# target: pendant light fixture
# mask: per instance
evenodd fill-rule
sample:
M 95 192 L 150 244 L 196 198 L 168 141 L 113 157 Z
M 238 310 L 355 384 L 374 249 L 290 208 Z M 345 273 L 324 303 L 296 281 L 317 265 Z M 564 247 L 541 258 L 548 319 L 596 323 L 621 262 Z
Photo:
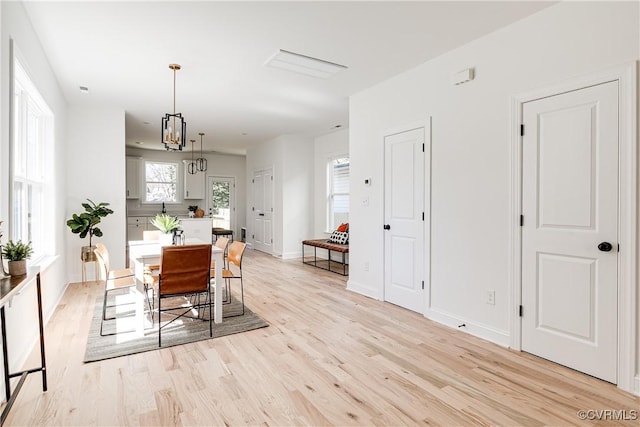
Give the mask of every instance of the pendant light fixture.
M 169 67 L 173 72 L 174 76 L 173 89 L 173 114 L 167 113 L 162 119 L 162 126 L 161 130 L 162 136 L 162 141 L 168 151 L 182 151 L 182 149 L 185 145 L 186 131 L 186 123 L 181 113 L 176 113 L 176 71 L 181 69 L 180 64 L 170 64 Z
M 203 140 L 204 133 L 201 132 L 199 133 L 200 137 L 200 158 L 196 159 L 197 169 L 198 171 L 202 172 L 206 172 L 207 170 L 207 160 L 203 155 Z
M 191 162 L 187 165 L 187 170 L 189 174 L 196 174 L 198 170 L 197 167 L 196 162 L 194 159 L 194 144 L 195 140 L 191 139 L 193 140 L 190 140 L 192 147 L 192 157 Z

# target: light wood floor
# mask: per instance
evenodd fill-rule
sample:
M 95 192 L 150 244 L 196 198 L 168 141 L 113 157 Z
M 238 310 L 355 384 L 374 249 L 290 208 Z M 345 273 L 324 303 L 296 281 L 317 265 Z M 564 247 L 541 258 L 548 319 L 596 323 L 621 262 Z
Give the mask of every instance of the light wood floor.
M 97 283 L 71 285 L 46 328 L 49 392 L 42 394 L 40 374 L 30 375 L 7 421 L 6 425 L 271 425 L 527 425 L 579 425 L 578 410 L 640 410 L 640 399 L 620 391 L 615 386 L 527 354 L 511 351 L 435 323 L 415 313 L 344 290 L 347 279 L 294 261 L 281 261 L 251 250 L 245 256 L 246 304 L 271 324 L 266 329 L 89 364 L 82 363 L 94 301 L 102 292 Z M 621 425 L 639 425 L 628 420 Z

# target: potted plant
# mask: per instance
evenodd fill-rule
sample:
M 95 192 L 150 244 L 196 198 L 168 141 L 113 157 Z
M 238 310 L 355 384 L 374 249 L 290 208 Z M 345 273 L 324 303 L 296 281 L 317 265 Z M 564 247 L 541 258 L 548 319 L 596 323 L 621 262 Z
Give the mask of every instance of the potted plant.
M 195 217 L 195 213 L 198 208 L 198 206 L 196 205 L 192 205 L 188 206 L 188 214 L 189 218 L 193 218 Z
M 180 222 L 178 218 L 170 215 L 164 214 L 159 214 L 151 220 L 151 224 L 160 230 L 163 234 L 160 238 L 160 245 L 171 245 L 173 242 L 173 232 L 179 228 Z
M 85 211 L 79 214 L 74 214 L 66 223 L 74 234 L 78 234 L 82 240 L 89 235 L 89 246 L 82 246 L 81 258 L 85 262 L 94 261 L 95 257 L 93 250 L 92 240 L 93 236 L 102 237 L 103 233 L 97 226 L 101 221 L 101 219 L 114 212 L 107 207 L 110 203 L 101 203 L 97 204 L 87 198 L 88 203 L 81 203 Z
M 15 242 L 13 240 L 9 240 L 3 247 L 2 252 L 3 257 L 8 260 L 8 268 L 10 276 L 20 276 L 26 274 L 26 259 L 32 255 L 33 251 L 31 244 L 31 242 L 25 243 L 19 240 Z

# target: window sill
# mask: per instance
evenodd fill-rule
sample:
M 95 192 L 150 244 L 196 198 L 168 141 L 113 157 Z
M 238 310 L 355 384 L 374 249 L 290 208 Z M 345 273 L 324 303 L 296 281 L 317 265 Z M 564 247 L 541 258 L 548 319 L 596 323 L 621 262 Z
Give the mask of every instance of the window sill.
M 61 256 L 57 255 L 48 255 L 50 256 L 45 256 L 40 258 L 34 262 L 30 264 L 28 261 L 28 266 L 31 267 L 38 267 L 40 271 L 40 272 L 44 272 L 53 265 L 53 263 Z

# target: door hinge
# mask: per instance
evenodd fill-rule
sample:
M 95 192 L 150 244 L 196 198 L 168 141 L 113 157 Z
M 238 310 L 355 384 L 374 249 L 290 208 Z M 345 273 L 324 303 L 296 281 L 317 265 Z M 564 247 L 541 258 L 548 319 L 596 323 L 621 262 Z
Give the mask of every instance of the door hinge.
M 619 253 L 620 251 L 620 245 L 618 242 L 617 249 Z
M 252 207 L 252 211 L 255 211 L 255 207 Z
M 424 291 L 424 279 L 422 282 L 422 288 Z
M 519 317 L 522 317 L 523 315 L 523 306 L 521 305 L 519 305 Z
M 422 147 L 422 152 L 425 152 L 425 145 L 423 142 Z
M 520 135 L 523 136 L 524 136 L 524 124 L 521 124 L 520 129 Z
M 252 234 L 252 239 L 255 239 L 255 235 Z
M 426 220 L 425 219 L 425 214 L 426 213 L 422 212 L 422 221 Z
M 522 215 L 520 215 L 520 226 L 522 227 L 524 224 L 524 216 Z

